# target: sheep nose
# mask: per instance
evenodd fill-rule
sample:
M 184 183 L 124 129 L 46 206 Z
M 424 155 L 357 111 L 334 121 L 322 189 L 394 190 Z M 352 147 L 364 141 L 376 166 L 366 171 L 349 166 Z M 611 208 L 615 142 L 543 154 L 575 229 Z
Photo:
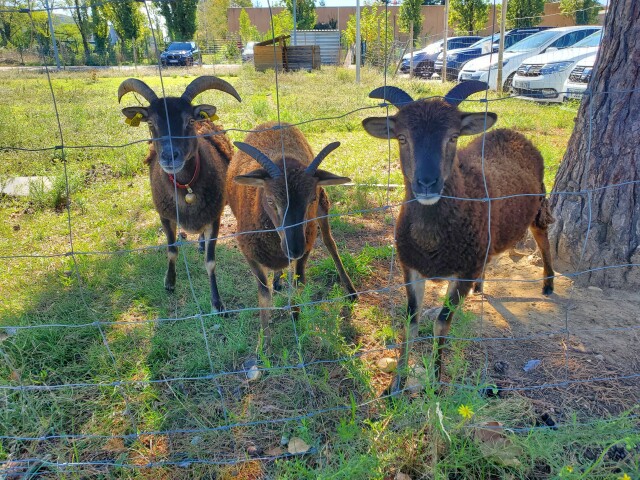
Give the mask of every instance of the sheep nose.
M 439 178 L 436 178 L 432 180 L 430 179 L 418 179 L 417 183 L 419 187 L 425 191 L 425 193 L 440 193 L 435 191 L 437 188 L 438 183 L 439 185 Z
M 180 156 L 180 151 L 176 148 L 173 149 L 169 148 L 164 148 L 162 154 L 162 159 L 163 161 L 168 163 L 170 162 L 174 162 L 178 160 Z

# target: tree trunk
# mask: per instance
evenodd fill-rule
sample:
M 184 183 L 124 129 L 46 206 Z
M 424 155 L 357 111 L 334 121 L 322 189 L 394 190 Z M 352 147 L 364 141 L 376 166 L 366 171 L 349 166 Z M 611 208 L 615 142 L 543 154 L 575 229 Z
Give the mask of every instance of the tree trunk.
M 563 160 L 558 172 L 553 190 L 560 193 L 550 196 L 556 222 L 551 229 L 552 246 L 560 261 L 568 263 L 567 271 L 571 273 L 586 272 L 577 276 L 576 281 L 580 284 L 634 289 L 640 287 L 640 44 L 640 0 L 617 0 L 609 3 L 600 50 L 587 90 L 592 93 L 584 96 L 576 120 L 576 124 Z

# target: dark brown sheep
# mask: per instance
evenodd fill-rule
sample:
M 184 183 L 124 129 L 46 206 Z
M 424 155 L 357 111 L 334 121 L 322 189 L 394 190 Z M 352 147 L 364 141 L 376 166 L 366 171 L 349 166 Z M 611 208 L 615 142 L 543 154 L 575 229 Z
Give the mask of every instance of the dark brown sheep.
M 434 335 L 439 338 L 435 361 L 436 380 L 440 380 L 441 352 L 456 308 L 473 287 L 475 278 L 481 284 L 485 261 L 510 248 L 530 229 L 542 254 L 544 269 L 543 295 L 553 293 L 553 274 L 546 226 L 553 221 L 545 197 L 542 156 L 529 140 L 513 130 L 498 129 L 476 139 L 464 149 L 457 150 L 458 136 L 482 133 L 496 122 L 497 114 L 491 113 L 464 113 L 456 106 L 470 94 L 487 89 L 483 82 L 465 82 L 453 88 L 443 100 L 437 99 L 413 101 L 407 93 L 396 87 L 382 87 L 371 92 L 370 97 L 386 99 L 399 109 L 395 116 L 366 118 L 363 122 L 364 129 L 374 137 L 398 139 L 405 189 L 405 201 L 401 208 L 397 224 L 396 243 L 406 286 L 409 322 L 401 352 L 398 373 L 390 387 L 391 393 L 403 388 L 407 370 L 409 345 L 417 334 L 426 278 L 457 278 L 450 282 L 445 302 L 434 325 Z M 489 202 L 480 200 L 488 197 L 495 199 L 490 202 L 490 229 L 489 224 Z
M 168 266 L 164 283 L 166 290 L 175 290 L 177 249 L 176 240 L 177 223 L 187 232 L 200 234 L 204 240 L 206 269 L 210 280 L 211 306 L 214 312 L 224 312 L 224 307 L 218 291 L 215 273 L 215 246 L 225 199 L 226 172 L 233 153 L 233 148 L 229 140 L 220 127 L 213 124 L 209 119 L 215 119 L 216 107 L 209 105 L 190 105 L 194 98 L 205 90 L 214 89 L 228 93 L 240 101 L 239 95 L 230 84 L 214 76 L 203 76 L 192 81 L 180 97 L 158 98 L 154 91 L 143 82 L 136 79 L 126 79 L 118 88 L 118 101 L 128 92 L 137 92 L 149 102 L 149 107 L 126 107 L 122 111 L 130 124 L 135 125 L 142 121 L 147 122 L 152 138 L 149 154 L 146 160 L 149 166 L 153 202 L 161 220 L 168 244 Z
M 330 144 L 314 158 L 311 148 L 301 131 L 293 126 L 272 122 L 261 125 L 246 136 L 244 143 L 236 142 L 238 148 L 229 167 L 227 179 L 228 202 L 237 220 L 238 242 L 258 283 L 261 324 L 266 345 L 269 345 L 269 309 L 272 305 L 271 289 L 268 283 L 267 274 L 269 270 L 275 271 L 275 286 L 282 270 L 295 263 L 295 281 L 305 283 L 305 265 L 316 239 L 319 224 L 323 240 L 336 265 L 342 283 L 352 298 L 356 299 L 356 291 L 341 261 L 331 232 L 328 218 L 329 200 L 322 186 L 343 184 L 351 179 L 317 169 L 320 163 L 339 143 Z

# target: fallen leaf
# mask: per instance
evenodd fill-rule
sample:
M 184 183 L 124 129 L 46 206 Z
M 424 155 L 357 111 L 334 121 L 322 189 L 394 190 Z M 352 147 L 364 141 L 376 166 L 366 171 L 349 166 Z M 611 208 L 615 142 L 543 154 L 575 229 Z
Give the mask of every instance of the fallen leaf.
M 298 437 L 293 437 L 289 440 L 288 447 L 288 452 L 291 454 L 298 454 L 307 452 L 311 448 L 305 441 Z
M 400 472 L 398 472 L 394 478 L 394 480 L 411 480 L 411 477 L 408 475 L 404 473 Z
M 279 447 L 274 447 L 269 449 L 264 452 L 266 456 L 272 456 L 274 457 L 283 455 L 285 453 L 283 449 Z
M 484 457 L 504 466 L 516 467 L 522 465 L 519 459 L 523 454 L 522 449 L 516 445 L 504 434 L 504 430 L 502 424 L 496 421 L 486 421 L 474 429 L 474 437 Z

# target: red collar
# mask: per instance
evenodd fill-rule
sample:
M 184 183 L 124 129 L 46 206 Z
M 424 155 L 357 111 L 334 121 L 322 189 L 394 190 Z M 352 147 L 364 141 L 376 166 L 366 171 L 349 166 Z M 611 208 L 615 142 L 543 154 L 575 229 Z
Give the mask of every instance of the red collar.
M 189 182 L 185 184 L 182 184 L 176 181 L 174 175 L 168 174 L 170 181 L 174 183 L 174 185 L 178 188 L 190 190 L 193 184 L 196 182 L 200 172 L 200 158 L 198 150 L 196 150 L 195 157 L 195 168 L 193 176 Z

